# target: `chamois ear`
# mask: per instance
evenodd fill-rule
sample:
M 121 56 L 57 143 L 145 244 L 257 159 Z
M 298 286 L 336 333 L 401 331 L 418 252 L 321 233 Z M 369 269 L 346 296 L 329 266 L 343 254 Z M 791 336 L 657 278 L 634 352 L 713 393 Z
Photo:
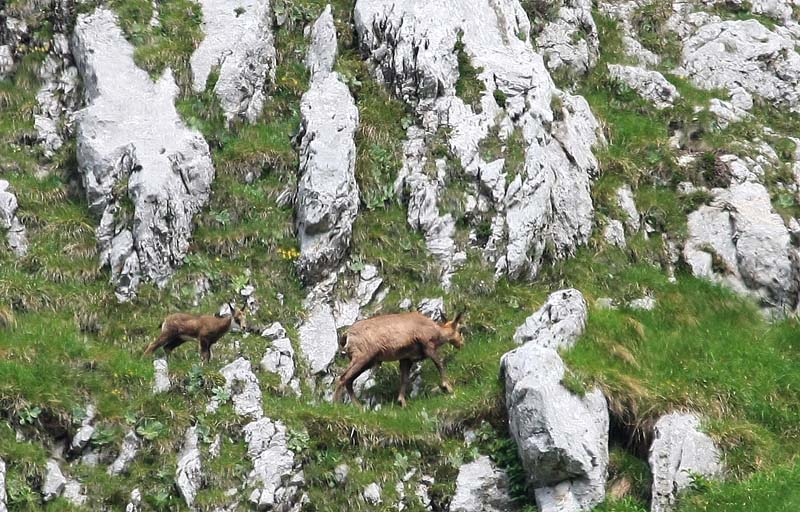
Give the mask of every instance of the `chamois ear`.
M 452 322 L 453 327 L 458 327 L 462 318 L 465 313 L 463 310 L 462 311 L 458 313 Z

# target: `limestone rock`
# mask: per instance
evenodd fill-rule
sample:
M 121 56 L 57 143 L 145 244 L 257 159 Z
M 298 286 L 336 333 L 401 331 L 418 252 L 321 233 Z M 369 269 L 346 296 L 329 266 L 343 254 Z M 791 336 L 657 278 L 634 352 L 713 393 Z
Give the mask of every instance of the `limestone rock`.
M 258 379 L 252 371 L 250 362 L 242 356 L 221 369 L 220 372 L 225 380 L 224 388 L 230 393 L 236 415 L 253 418 L 255 421 L 263 416 L 262 395 Z M 212 400 L 207 407 L 207 411 L 212 412 L 218 408 L 219 404 Z
M 502 512 L 511 511 L 516 509 L 510 496 L 508 487 L 509 483 L 505 471 L 498 469 L 488 456 L 480 456 L 474 461 L 460 466 L 456 484 L 456 491 L 450 506 L 450 512 Z
M 638 67 L 613 64 L 608 64 L 608 70 L 611 77 L 623 83 L 635 91 L 644 99 L 652 103 L 656 108 L 661 109 L 671 107 L 680 96 L 675 86 L 670 83 L 658 71 L 649 71 Z
M 539 510 L 545 512 L 589 510 L 604 499 L 608 457 L 608 436 L 609 420 L 606 399 L 599 390 L 593 389 L 582 397 L 574 395 L 561 384 L 566 369 L 556 349 L 574 342 L 583 330 L 586 306 L 582 297 L 573 290 L 567 290 L 575 310 L 565 318 L 557 316 L 547 321 L 548 310 L 554 310 L 546 304 L 534 317 L 542 319 L 542 325 L 535 329 L 524 345 L 505 354 L 501 360 L 501 374 L 505 382 L 505 397 L 511 435 L 516 442 L 523 467 L 533 488 Z
M 306 283 L 316 283 L 339 266 L 349 246 L 352 234 L 352 226 L 358 212 L 359 192 L 355 177 L 355 164 L 356 152 L 354 137 L 358 124 L 358 110 L 348 88 L 332 69 L 336 45 L 335 30 L 329 6 L 314 25 L 307 63 L 313 70 L 310 88 L 301 99 L 301 126 L 299 136 L 300 168 L 296 204 L 296 226 L 300 243 L 300 257 L 297 262 L 300 275 Z
M 691 486 L 693 473 L 709 478 L 720 477 L 722 470 L 719 451 L 712 439 L 706 434 L 699 431 L 700 421 L 695 414 L 672 413 L 661 417 L 654 426 L 654 436 L 649 455 L 649 462 L 653 478 L 651 512 L 667 512 L 674 507 L 679 493 Z
M 141 445 L 141 440 L 131 429 L 124 437 L 120 452 L 114 462 L 109 466 L 107 471 L 109 475 L 115 476 L 127 472 Z
M 552 293 L 543 306 L 525 320 L 524 324 L 517 328 L 514 337 L 514 342 L 520 345 L 530 342 L 535 343 L 545 348 L 559 349 L 572 347 L 583 332 L 587 319 L 587 304 L 581 292 L 575 289 L 566 289 Z
M 73 53 L 84 84 L 86 107 L 75 114 L 77 129 L 77 159 L 90 210 L 100 220 L 96 232 L 102 263 L 111 267 L 111 276 L 119 301 L 132 298 L 142 275 L 162 286 L 187 254 L 193 218 L 207 202 L 214 173 L 208 146 L 199 132 L 187 128 L 176 111 L 174 101 L 179 91 L 169 69 L 154 83 L 143 69 L 136 66 L 133 60 L 133 47 L 125 38 L 113 13 L 104 7 L 79 16 L 73 34 Z
M 85 410 L 85 416 L 81 421 L 81 425 L 72 439 L 70 446 L 70 450 L 74 453 L 80 453 L 88 445 L 95 430 L 93 423 L 96 412 L 94 405 L 88 404 Z
M 73 63 L 67 36 L 62 33 L 55 33 L 53 37 L 53 44 L 51 50 L 39 70 L 39 74 L 42 84 L 36 96 L 38 107 L 34 115 L 34 125 L 46 157 L 51 158 L 54 154 L 63 144 L 65 137 L 71 135 L 71 117 L 78 104 L 79 79 L 77 70 Z
M 437 298 L 425 298 L 420 301 L 417 307 L 418 312 L 430 318 L 436 322 L 442 322 L 446 317 L 446 311 L 444 306 L 444 302 L 442 296 Z
M 276 55 L 272 30 L 272 17 L 270 0 L 199 0 L 203 13 L 202 29 L 205 35 L 190 59 L 193 77 L 193 88 L 197 93 L 206 89 L 208 78 L 214 68 L 218 66 L 218 76 L 214 89 L 227 120 L 244 119 L 252 123 L 256 121 L 263 107 L 267 82 L 275 79 Z
M 203 478 L 201 462 L 201 455 L 198 446 L 198 438 L 195 426 L 188 428 L 185 434 L 183 446 L 178 458 L 175 481 L 177 487 L 187 506 L 190 510 L 194 510 L 194 503 L 199 489 L 203 482 Z
M 67 502 L 77 507 L 82 507 L 87 503 L 88 497 L 84 492 L 84 487 L 79 481 L 72 479 L 67 479 L 66 483 L 65 483 L 62 495 Z
M 9 182 L 0 178 L 0 229 L 6 230 L 6 238 L 9 247 L 17 257 L 22 257 L 26 255 L 28 250 L 27 231 L 25 227 L 16 215 L 18 208 L 17 196 L 9 190 Z
M 272 339 L 272 344 L 267 349 L 260 363 L 261 368 L 266 371 L 279 375 L 282 386 L 291 388 L 298 397 L 300 393 L 299 383 L 295 377 L 295 371 L 294 350 L 284 328 L 276 322 L 262 332 L 262 337 Z
M 616 193 L 617 203 L 626 215 L 624 222 L 627 229 L 631 232 L 637 232 L 640 228 L 640 216 L 636 206 L 632 190 L 629 185 L 626 184 L 617 189 Z
M 0 512 L 7 512 L 7 502 L 6 483 L 5 485 L 6 477 L 6 465 L 3 459 L 0 457 Z
M 334 478 L 337 484 L 344 484 L 347 480 L 349 472 L 349 466 L 346 464 L 338 464 L 334 470 Z
M 602 141 L 597 122 L 583 99 L 556 90 L 540 56 L 534 52 L 531 42 L 516 36 L 530 32 L 530 23 L 517 0 L 438 1 L 357 0 L 354 17 L 362 51 L 367 54 L 378 79 L 386 83 L 396 96 L 413 107 L 421 126 L 408 127 L 403 164 L 395 190 L 405 193 L 409 205 L 408 222 L 423 232 L 430 252 L 441 262 L 443 286 L 448 287 L 452 274 L 465 260 L 465 255 L 454 244 L 454 218 L 441 212 L 436 204 L 447 180 L 443 162 L 435 161 L 436 178 L 425 172 L 430 146 L 440 128 L 444 128 L 447 147 L 466 174 L 479 180 L 480 170 L 488 168 L 478 152 L 479 143 L 496 127 L 506 135 L 516 128 L 521 129 L 527 150 L 524 173 L 508 186 L 500 205 L 488 197 L 484 199 L 496 212 L 496 228 L 485 248 L 486 257 L 495 263 L 497 276 L 525 277 L 536 276 L 547 246 L 553 258 L 566 257 L 587 240 L 592 228 L 593 209 L 589 192 L 592 177 L 597 173 L 597 162 L 592 153 L 592 146 Z M 469 105 L 456 96 L 455 84 L 458 79 L 458 39 L 484 87 L 478 106 Z
M 366 502 L 372 506 L 376 506 L 382 503 L 381 492 L 381 487 L 376 483 L 374 482 L 367 485 L 362 494 Z
M 793 112 L 800 112 L 800 56 L 795 49 L 794 41 L 769 30 L 756 20 L 718 21 L 702 25 L 684 41 L 680 72 L 686 76 L 697 86 L 704 89 L 725 88 L 731 90 L 739 86 L 750 94 L 757 95 L 780 107 L 784 107 Z
M 125 512 L 141 512 L 141 506 L 142 498 L 140 490 L 136 487 L 130 494 L 129 502 L 126 506 Z
M 713 191 L 715 197 L 711 204 L 702 206 L 688 217 L 689 236 L 684 245 L 683 256 L 695 275 L 723 283 L 742 293 L 756 295 L 766 307 L 792 310 L 798 304 L 798 283 L 797 250 L 791 242 L 791 236 L 782 219 L 772 208 L 768 190 L 758 183 L 746 182 L 734 184 L 729 189 L 717 189 Z
M 656 300 L 653 296 L 648 294 L 643 297 L 629 301 L 629 307 L 632 309 L 650 311 L 656 308 Z
M 548 69 L 552 71 L 564 67 L 578 74 L 584 74 L 593 68 L 597 60 L 599 51 L 599 37 L 597 28 L 591 15 L 592 5 L 591 0 L 568 0 L 558 10 L 558 14 L 555 20 L 548 22 L 537 36 L 535 42 L 536 46 L 543 56 Z
M 166 359 L 157 359 L 153 361 L 154 369 L 154 379 L 153 392 L 157 394 L 169 391 L 171 386 L 168 369 L 168 364 Z
M 293 505 L 302 499 L 297 497 L 298 491 L 304 482 L 302 472 L 295 468 L 294 453 L 288 449 L 286 427 L 279 421 L 274 421 L 264 417 L 245 426 L 244 431 L 248 457 L 253 461 L 253 468 L 248 476 L 248 485 L 254 488 L 249 497 L 250 502 L 259 510 L 273 510 L 277 512 L 287 512 L 294 509 Z
M 58 462 L 53 459 L 49 459 L 46 464 L 46 472 L 43 485 L 42 486 L 42 495 L 45 502 L 51 501 L 61 496 L 64 490 L 66 479 L 60 469 Z
M 300 350 L 307 361 L 312 374 L 322 373 L 327 369 L 333 360 L 338 350 L 338 338 L 335 321 L 331 307 L 323 302 L 312 306 L 305 321 L 300 326 L 298 330 L 300 341 Z
M 611 219 L 604 229 L 603 235 L 605 240 L 610 244 L 622 248 L 626 247 L 626 243 L 624 227 L 621 221 Z

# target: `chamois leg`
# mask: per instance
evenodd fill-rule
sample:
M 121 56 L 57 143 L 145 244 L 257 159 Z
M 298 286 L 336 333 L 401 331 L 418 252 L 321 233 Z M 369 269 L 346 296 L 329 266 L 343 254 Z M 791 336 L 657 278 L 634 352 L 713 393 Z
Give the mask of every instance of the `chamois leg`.
M 425 356 L 431 359 L 437 368 L 439 372 L 441 381 L 440 388 L 447 393 L 452 393 L 453 389 L 451 385 L 448 381 L 445 374 L 445 369 L 440 357 L 437 352 L 435 348 L 429 347 L 425 347 Z
M 365 361 L 361 360 L 353 360 L 345 373 L 340 377 L 340 381 L 337 387 L 339 390 L 339 394 L 341 394 L 341 386 L 344 385 L 352 402 L 361 408 L 361 405 L 355 394 L 353 387 L 354 382 L 363 372 L 371 367 L 373 362 L 370 360 Z
M 398 400 L 402 408 L 406 406 L 406 399 L 405 395 L 407 387 L 410 372 L 412 364 L 411 360 L 407 359 L 402 359 L 399 361 L 400 369 L 400 387 L 399 391 Z
M 346 381 L 351 373 L 357 362 L 356 360 L 351 360 L 348 366 L 338 379 L 335 389 L 333 397 L 333 402 L 340 401 L 342 392 L 345 386 Z
M 151 354 L 159 348 L 168 344 L 172 341 L 172 334 L 167 331 L 162 331 L 157 339 L 146 347 L 144 354 L 147 355 Z
M 201 338 L 199 341 L 201 358 L 204 363 L 208 363 L 210 361 L 211 353 L 211 348 L 212 342 L 206 339 Z

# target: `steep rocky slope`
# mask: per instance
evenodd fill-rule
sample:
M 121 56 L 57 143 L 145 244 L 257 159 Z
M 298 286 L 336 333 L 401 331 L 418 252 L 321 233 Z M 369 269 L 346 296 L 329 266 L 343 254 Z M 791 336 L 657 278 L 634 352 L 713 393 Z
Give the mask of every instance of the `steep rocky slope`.
M 608 511 L 795 510 L 800 506 L 800 379 L 796 313 L 800 300 L 800 1 L 516 0 L 203 0 L 8 0 L 0 11 L 0 510 L 210 510 Z M 338 335 L 360 317 L 415 309 L 439 321 L 466 309 L 465 348 L 443 351 L 454 393 L 442 393 L 434 366 L 427 361 L 413 367 L 406 409 L 397 405 L 398 365 L 389 362 L 364 374 L 354 387 L 367 408 L 330 403 L 334 381 L 347 362 L 338 352 Z M 203 366 L 193 342 L 154 359 L 141 355 L 170 311 L 227 314 L 231 304 L 248 309 L 247 330 L 225 336 Z

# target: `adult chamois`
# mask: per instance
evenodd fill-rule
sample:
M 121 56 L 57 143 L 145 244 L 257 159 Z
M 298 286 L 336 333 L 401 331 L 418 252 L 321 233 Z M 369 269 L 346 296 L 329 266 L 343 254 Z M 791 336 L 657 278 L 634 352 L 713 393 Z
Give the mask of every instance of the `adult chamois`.
M 196 315 L 184 313 L 177 313 L 167 316 L 161 327 L 161 332 L 158 338 L 147 346 L 144 353 L 149 355 L 162 346 L 168 355 L 177 347 L 191 339 L 198 340 L 202 361 L 209 362 L 211 354 L 211 346 L 229 331 L 234 324 L 241 330 L 245 330 L 245 314 L 243 310 L 236 309 L 229 303 L 231 314 L 226 316 Z
M 400 387 L 398 400 L 403 408 L 406 403 L 405 395 L 412 363 L 429 357 L 439 370 L 441 382 L 440 387 L 446 392 L 452 392 L 452 388 L 445 375 L 445 370 L 438 352 L 439 347 L 448 343 L 459 349 L 463 346 L 464 342 L 459 329 L 462 313 L 458 314 L 453 321 L 438 323 L 417 312 L 381 315 L 354 323 L 339 341 L 350 358 L 350 364 L 338 380 L 334 395 L 334 402 L 341 398 L 342 388 L 346 387 L 351 401 L 360 406 L 353 389 L 353 382 L 365 371 L 385 361 L 399 361 L 400 369 Z

